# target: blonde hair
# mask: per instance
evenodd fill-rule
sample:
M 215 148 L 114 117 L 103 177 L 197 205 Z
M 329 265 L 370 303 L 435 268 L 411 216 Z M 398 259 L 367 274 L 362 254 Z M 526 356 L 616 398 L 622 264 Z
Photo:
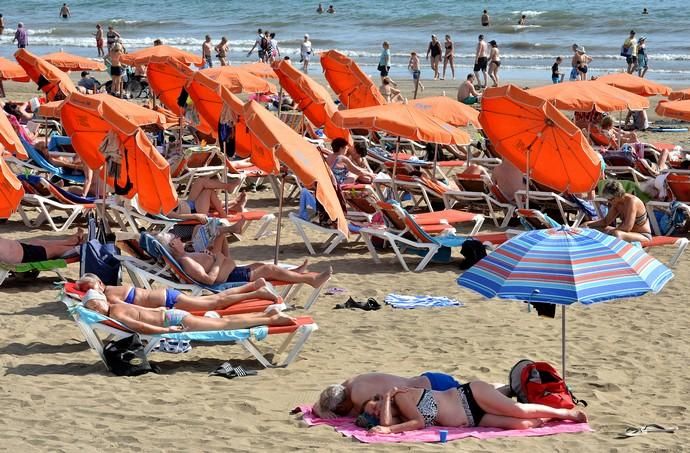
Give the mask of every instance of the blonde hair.
M 102 280 L 95 274 L 91 273 L 84 273 L 76 282 L 76 283 L 80 288 L 82 284 L 95 284 L 96 286 L 97 287 L 102 284 Z

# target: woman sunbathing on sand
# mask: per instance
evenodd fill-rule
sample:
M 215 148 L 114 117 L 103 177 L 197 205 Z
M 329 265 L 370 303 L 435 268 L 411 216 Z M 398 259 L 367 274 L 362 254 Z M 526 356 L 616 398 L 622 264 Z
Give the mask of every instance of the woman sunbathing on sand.
M 295 319 L 277 311 L 270 311 L 266 313 L 256 313 L 231 315 L 220 318 L 213 318 L 193 315 L 183 310 L 176 309 L 156 308 L 148 308 L 127 304 L 109 304 L 104 294 L 94 289 L 88 291 L 81 301 L 85 307 L 121 322 L 134 331 L 143 334 L 159 334 L 185 331 L 205 331 L 243 329 L 263 325 L 291 325 L 295 323 Z
M 169 233 L 159 233 L 156 237 L 180 264 L 186 273 L 198 282 L 209 285 L 237 282 L 251 282 L 263 278 L 269 280 L 276 280 L 291 283 L 305 283 L 313 287 L 319 287 L 329 280 L 332 274 L 332 268 L 319 274 L 309 272 L 307 268 L 308 264 L 307 260 L 300 266 L 293 269 L 287 269 L 273 264 L 257 263 L 238 267 L 230 255 L 226 237 L 222 235 L 217 236 L 207 250 L 201 253 L 187 252 L 183 240 Z
M 538 404 L 517 403 L 496 390 L 492 385 L 482 381 L 474 381 L 445 391 L 438 391 L 416 388 L 397 388 L 364 403 L 361 416 L 357 419 L 358 426 L 369 428 L 370 432 L 380 434 L 396 433 L 420 429 L 433 425 L 453 427 L 476 426 L 509 429 L 527 429 L 537 427 L 551 419 L 587 422 L 587 415 L 579 409 L 560 409 Z
M 270 285 L 263 278 L 235 288 L 231 288 L 216 294 L 194 296 L 185 294 L 173 288 L 162 288 L 148 289 L 123 286 L 106 286 L 95 274 L 85 273 L 76 283 L 78 290 L 85 291 L 95 289 L 106 295 L 109 304 L 124 303 L 151 308 L 163 307 L 194 311 L 201 311 L 222 310 L 242 301 L 253 299 L 266 300 L 278 302 L 278 296 L 271 290 Z

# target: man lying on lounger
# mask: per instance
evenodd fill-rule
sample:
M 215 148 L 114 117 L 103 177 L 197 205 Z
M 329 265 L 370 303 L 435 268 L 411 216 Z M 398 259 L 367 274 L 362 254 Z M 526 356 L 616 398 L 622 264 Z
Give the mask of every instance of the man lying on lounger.
M 264 325 L 291 325 L 295 323 L 295 319 L 278 311 L 271 310 L 265 313 L 255 313 L 231 315 L 220 318 L 213 318 L 193 315 L 186 311 L 177 309 L 155 308 L 140 307 L 135 305 L 119 303 L 113 304 L 108 303 L 106 296 L 98 290 L 90 289 L 82 299 L 84 306 L 89 309 L 116 320 L 122 323 L 137 333 L 146 334 L 159 334 L 185 331 L 208 331 L 241 329 Z
M 104 293 L 109 304 L 124 303 L 151 308 L 164 307 L 169 309 L 174 308 L 191 311 L 208 311 L 225 309 L 237 303 L 251 299 L 269 300 L 277 302 L 279 298 L 271 289 L 269 284 L 263 279 L 237 287 L 228 289 L 220 293 L 202 296 L 191 296 L 172 288 L 165 288 L 147 289 L 123 286 L 106 286 L 96 274 L 85 273 L 76 283 L 78 289 L 82 291 L 93 289 Z
M 231 282 L 252 282 L 262 278 L 269 280 L 276 280 L 291 283 L 305 283 L 313 287 L 319 287 L 329 280 L 332 274 L 332 268 L 318 274 L 309 273 L 307 260 L 301 265 L 293 269 L 287 269 L 273 264 L 255 263 L 244 266 L 237 266 L 230 254 L 225 234 L 217 236 L 207 250 L 201 253 L 187 252 L 183 240 L 169 233 L 160 233 L 155 236 L 180 264 L 186 273 L 198 282 L 209 285 Z
M 361 412 L 363 404 L 371 399 L 376 395 L 383 394 L 395 388 L 416 388 L 439 391 L 443 391 L 461 386 L 459 382 L 451 375 L 435 372 L 426 372 L 421 375 L 408 378 L 384 373 L 367 373 L 351 377 L 341 384 L 330 385 L 320 393 L 319 401 L 313 407 L 314 412 L 321 418 L 331 418 L 349 416 L 356 416 Z M 506 395 L 510 392 L 510 387 L 499 384 L 494 384 L 495 389 Z
M 55 259 L 62 257 L 70 251 L 83 242 L 84 237 L 82 232 L 78 230 L 77 234 L 61 239 L 29 239 L 20 241 L 11 239 L 0 238 L 0 262 L 10 264 L 30 263 Z

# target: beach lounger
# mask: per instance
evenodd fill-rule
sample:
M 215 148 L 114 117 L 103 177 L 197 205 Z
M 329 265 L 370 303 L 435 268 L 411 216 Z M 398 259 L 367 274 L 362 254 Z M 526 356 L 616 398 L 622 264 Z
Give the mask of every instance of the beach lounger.
M 53 184 L 49 180 L 37 175 L 18 175 L 18 179 L 23 183 L 25 194 L 19 207 L 18 212 L 23 222 L 27 227 L 36 228 L 47 222 L 55 232 L 62 232 L 68 230 L 77 218 L 89 210 L 95 208 L 94 199 L 81 197 Z M 54 216 L 54 211 L 63 211 L 69 216 L 59 227 Z M 28 210 L 38 210 L 38 215 L 32 219 L 28 214 Z
M 59 270 L 66 268 L 68 264 L 79 262 L 80 258 L 78 254 L 71 254 L 63 258 L 29 263 L 14 264 L 4 263 L 0 262 L 0 286 L 9 278 L 13 276 L 19 276 L 25 279 L 33 279 L 37 277 L 40 272 L 54 272 L 63 280 L 65 279 Z
M 576 227 L 586 218 L 586 213 L 575 203 L 565 198 L 565 194 L 554 192 L 549 188 L 544 186 L 538 185 L 532 181 L 532 184 L 535 190 L 530 189 L 528 194 L 526 190 L 520 190 L 515 192 L 515 198 L 518 209 L 526 209 L 528 204 L 527 197 L 529 194 L 529 207 L 538 207 L 541 211 L 552 210 L 558 211 L 564 224 L 572 227 Z
M 476 234 L 481 226 L 484 219 L 481 215 L 449 210 L 431 213 L 435 216 L 411 215 L 398 204 L 379 202 L 379 206 L 391 218 L 402 220 L 404 227 L 403 231 L 398 231 L 381 228 L 362 228 L 360 232 L 374 261 L 379 264 L 380 258 L 372 241 L 372 237 L 378 237 L 390 245 L 402 267 L 409 272 L 409 268 L 403 255 L 404 251 L 411 250 L 422 256 L 422 260 L 415 269 L 416 272 L 422 271 L 433 258 L 443 262 L 450 262 L 451 256 L 451 248 L 460 247 L 467 238 Z M 454 234 L 454 230 L 447 231 L 452 220 L 459 220 L 462 214 L 467 216 L 467 220 L 475 221 L 475 226 L 467 236 L 458 236 Z M 446 234 L 433 236 L 428 233 L 429 226 L 438 229 L 445 227 Z M 440 218 L 435 215 L 444 215 L 450 218 L 446 224 L 439 223 Z
M 478 211 L 487 214 L 493 221 L 496 227 L 505 228 L 507 227 L 514 214 L 516 207 L 508 201 L 499 188 L 491 179 L 484 175 L 464 174 L 455 174 L 454 179 L 460 190 L 450 190 L 443 193 L 444 206 L 448 209 L 459 206 L 471 211 Z
M 183 198 L 187 196 L 194 180 L 201 177 L 216 177 L 220 178 L 225 168 L 217 146 L 208 146 L 203 148 L 199 147 L 186 147 L 183 152 L 175 162 L 171 162 L 171 179 L 173 183 L 178 189 L 178 196 Z M 238 189 L 244 179 L 242 175 L 237 174 L 231 177 L 241 179 Z
M 155 335 L 138 335 L 146 342 L 145 353 L 150 354 L 162 339 L 182 341 L 218 342 L 224 343 L 231 342 L 239 344 L 245 348 L 265 368 L 286 367 L 294 361 L 313 332 L 319 328 L 311 317 L 299 317 L 296 324 L 287 326 L 262 326 L 244 329 L 217 331 L 184 332 Z M 77 293 L 71 293 L 64 288 L 60 295 L 60 299 L 67 307 L 69 312 L 80 329 L 90 347 L 96 352 L 103 363 L 107 366 L 103 352 L 104 342 L 108 339 L 118 339 L 130 336 L 136 333 L 125 325 L 115 320 L 88 309 L 80 303 L 81 296 Z M 267 358 L 267 354 L 261 351 L 254 343 L 273 335 L 287 335 L 275 353 L 274 358 L 286 353 L 285 359 L 280 362 L 273 362 Z M 100 338 L 98 331 L 106 335 L 106 340 Z
M 434 212 L 434 204 L 439 205 L 444 205 L 443 194 L 451 189 L 450 188 L 426 175 L 422 174 L 422 176 L 396 175 L 395 184 L 392 178 L 376 178 L 373 183 L 378 194 L 381 199 L 393 199 L 401 203 L 407 194 L 411 196 L 414 208 L 419 208 L 425 206 L 428 211 Z
M 79 184 L 83 184 L 85 180 L 83 173 L 72 173 L 61 167 L 56 167 L 51 163 L 36 149 L 26 140 L 20 136 L 20 140 L 31 160 L 35 165 L 32 166 L 22 161 L 16 160 L 12 161 L 21 165 L 35 171 L 45 172 L 59 177 L 72 183 Z

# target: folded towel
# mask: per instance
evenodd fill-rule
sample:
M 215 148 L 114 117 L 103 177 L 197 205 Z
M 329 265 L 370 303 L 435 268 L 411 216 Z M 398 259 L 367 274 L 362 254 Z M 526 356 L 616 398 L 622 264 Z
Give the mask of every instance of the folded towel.
M 454 299 L 451 299 L 447 297 L 435 296 L 402 295 L 391 293 L 385 297 L 384 302 L 396 308 L 406 309 L 421 308 L 438 307 L 459 306 L 464 306 L 464 304 Z
M 316 425 L 326 425 L 331 426 L 338 432 L 347 437 L 352 437 L 364 443 L 389 443 L 412 442 L 440 442 L 439 430 L 448 430 L 447 439 L 448 441 L 470 437 L 481 439 L 487 439 L 499 437 L 518 437 L 543 436 L 564 433 L 591 432 L 592 430 L 587 423 L 577 423 L 564 421 L 558 422 L 550 422 L 539 428 L 516 430 L 505 430 L 497 428 L 471 427 L 449 427 L 433 426 L 420 430 L 411 431 L 395 434 L 370 434 L 366 429 L 357 427 L 354 422 L 355 418 L 347 417 L 328 419 L 322 419 L 313 414 L 311 406 L 299 406 L 295 411 L 303 413 L 303 419 L 309 426 Z

